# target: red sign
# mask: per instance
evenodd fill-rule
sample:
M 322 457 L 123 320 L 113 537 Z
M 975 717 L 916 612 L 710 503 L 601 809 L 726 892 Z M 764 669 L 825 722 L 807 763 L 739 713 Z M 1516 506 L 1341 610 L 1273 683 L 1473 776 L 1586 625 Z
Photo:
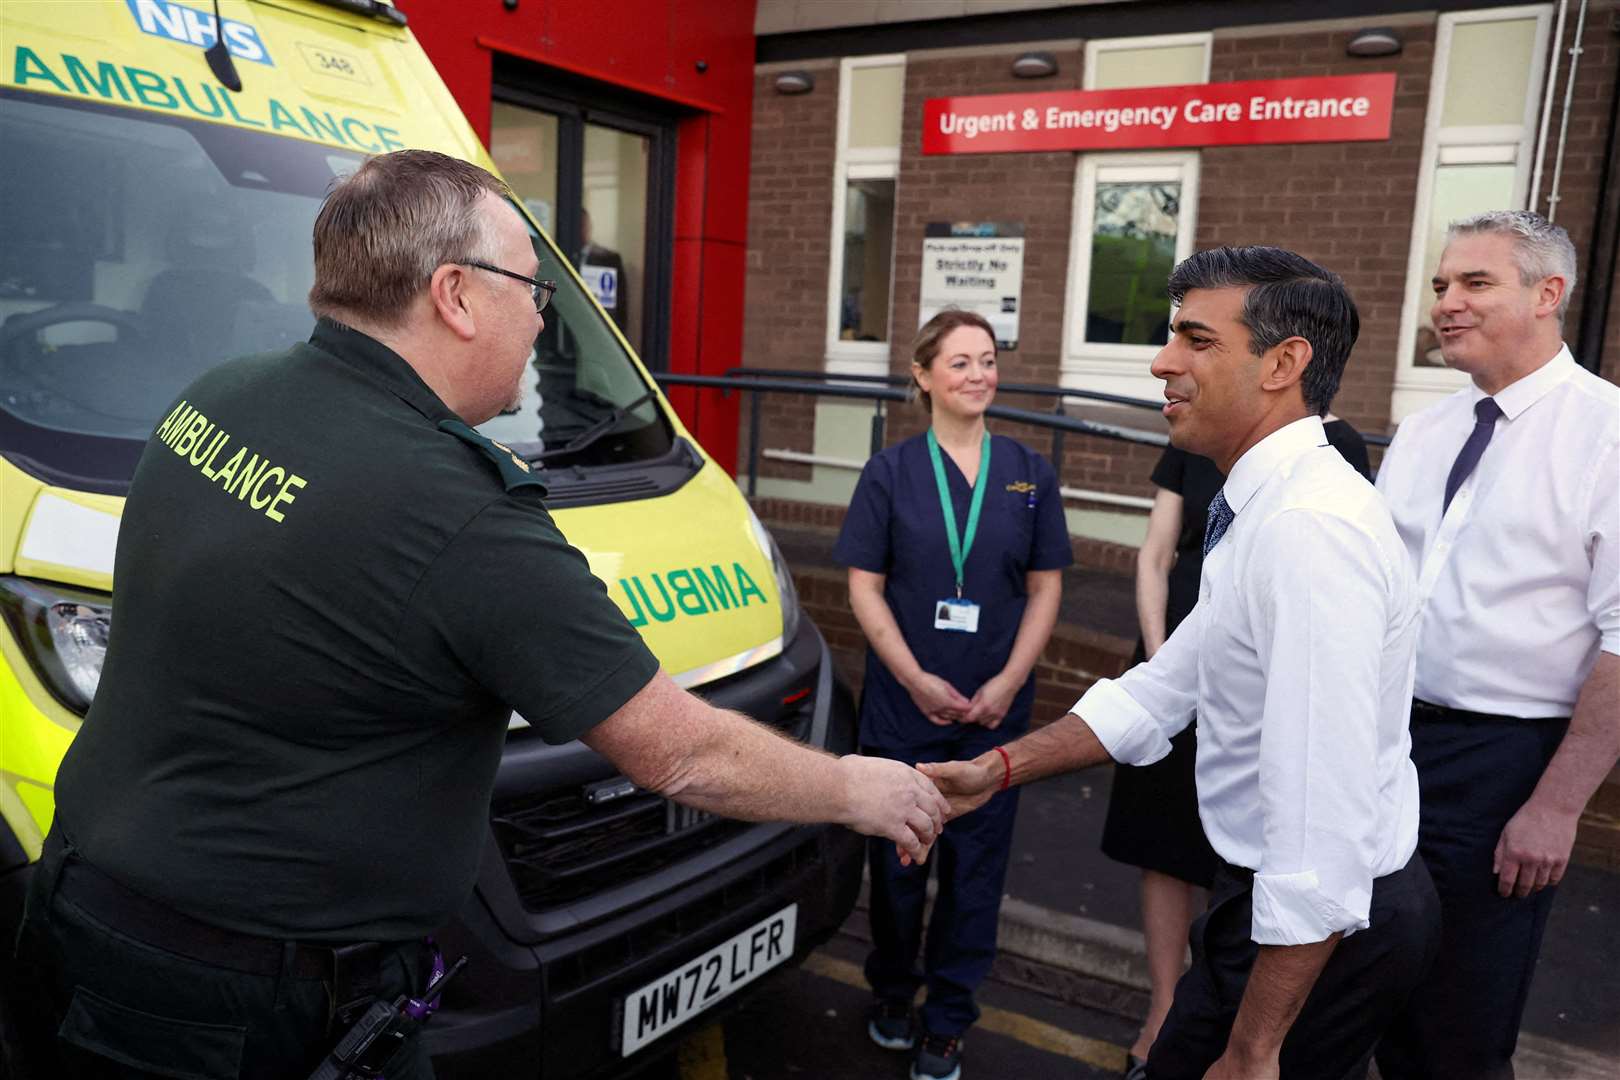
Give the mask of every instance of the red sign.
M 953 154 L 1188 147 L 1253 144 L 1384 140 L 1389 137 L 1396 77 L 1393 72 L 1364 75 L 1195 84 L 1098 91 L 1061 91 L 928 99 L 924 107 L 923 153 Z

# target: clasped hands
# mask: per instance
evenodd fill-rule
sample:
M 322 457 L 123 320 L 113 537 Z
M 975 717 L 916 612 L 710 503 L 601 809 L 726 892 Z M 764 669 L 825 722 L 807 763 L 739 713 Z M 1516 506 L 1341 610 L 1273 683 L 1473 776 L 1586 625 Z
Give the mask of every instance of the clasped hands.
M 945 678 L 921 671 L 906 688 L 914 703 L 930 722 L 938 726 L 950 726 L 956 724 L 978 724 L 994 731 L 1001 723 L 1020 687 L 1000 673 L 985 682 L 971 699 L 964 696 Z

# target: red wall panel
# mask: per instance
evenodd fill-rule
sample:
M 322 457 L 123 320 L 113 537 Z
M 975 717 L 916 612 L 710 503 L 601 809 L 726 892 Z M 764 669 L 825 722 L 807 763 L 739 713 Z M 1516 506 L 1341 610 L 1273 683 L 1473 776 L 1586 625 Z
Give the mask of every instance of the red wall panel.
M 696 4 L 670 0 L 605 0 L 588 4 L 519 0 L 511 11 L 499 0 L 397 0 L 413 30 L 480 137 L 489 144 L 494 54 L 501 51 L 663 100 L 678 113 L 669 368 L 672 372 L 718 374 L 740 361 L 754 55 L 754 0 Z M 687 390 L 670 394 L 682 419 L 719 463 L 733 471 L 736 458 L 737 397 Z

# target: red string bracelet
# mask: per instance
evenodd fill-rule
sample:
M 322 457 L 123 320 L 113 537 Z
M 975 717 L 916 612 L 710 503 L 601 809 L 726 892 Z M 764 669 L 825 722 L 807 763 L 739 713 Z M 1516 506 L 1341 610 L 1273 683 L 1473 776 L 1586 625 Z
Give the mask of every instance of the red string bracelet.
M 1010 782 L 1010 773 L 1011 771 L 1010 758 L 1005 749 L 999 746 L 993 748 L 1002 758 L 1005 764 L 1006 770 L 998 791 L 1004 791 L 1008 789 Z

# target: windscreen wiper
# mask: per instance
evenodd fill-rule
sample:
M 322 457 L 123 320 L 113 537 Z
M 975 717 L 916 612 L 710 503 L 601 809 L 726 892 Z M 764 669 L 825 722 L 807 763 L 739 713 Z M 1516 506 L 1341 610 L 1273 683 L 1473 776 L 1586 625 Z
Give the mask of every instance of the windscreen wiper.
M 593 423 L 560 447 L 542 452 L 531 459 L 540 462 L 578 452 L 586 448 L 607 434 L 632 411 L 656 397 L 657 390 L 649 390 L 626 405 L 615 407 L 610 413 Z

